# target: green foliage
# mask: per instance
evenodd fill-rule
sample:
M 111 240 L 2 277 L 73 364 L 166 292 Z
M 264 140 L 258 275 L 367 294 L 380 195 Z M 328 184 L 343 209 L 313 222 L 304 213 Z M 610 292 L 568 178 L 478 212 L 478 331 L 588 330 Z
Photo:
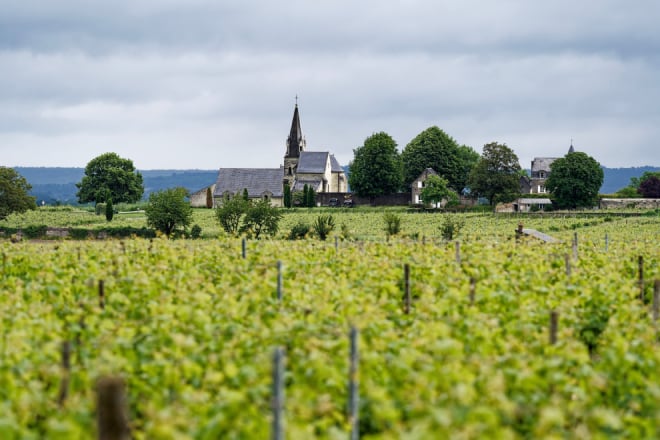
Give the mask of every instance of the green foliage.
M 354 158 L 350 165 L 349 184 L 353 192 L 361 196 L 371 197 L 395 193 L 401 188 L 403 181 L 401 158 L 397 150 L 397 144 L 387 133 L 381 132 L 368 137 L 362 146 L 354 149 Z
M 306 238 L 309 233 L 311 228 L 310 225 L 304 222 L 300 221 L 293 226 L 290 231 L 287 237 L 289 240 L 293 240 L 302 239 Z
M 242 194 L 243 200 L 247 202 L 249 201 L 249 194 L 247 188 L 244 188 Z
M 398 234 L 401 230 L 401 220 L 402 222 L 401 216 L 395 213 L 391 212 L 384 212 L 383 219 L 385 223 L 385 230 L 387 237 L 393 236 Z
M 271 236 L 277 234 L 279 222 L 282 216 L 281 212 L 276 207 L 272 206 L 269 200 L 263 199 L 255 203 L 248 205 L 240 231 L 250 237 L 259 238 L 262 234 Z
M 288 184 L 284 184 L 283 195 L 283 203 L 285 208 L 291 208 L 293 204 L 292 194 L 290 186 Z
M 102 202 L 95 204 L 95 213 L 98 217 L 99 216 L 106 213 L 106 204 Z
M 182 188 L 173 188 L 155 192 L 150 194 L 149 203 L 145 211 L 148 225 L 162 232 L 168 237 L 179 228 L 184 229 L 192 222 L 192 208 L 186 198 L 188 194 L 186 189 Z
M 556 160 L 551 164 L 551 171 L 546 183 L 546 187 L 553 197 L 553 202 L 561 209 L 573 209 L 581 207 L 593 207 L 597 202 L 598 192 L 603 183 L 604 173 L 599 163 L 593 158 L 582 152 L 574 152 Z
M 305 201 L 305 206 L 311 208 L 315 207 L 316 205 L 316 192 L 310 185 L 307 189 L 307 191 Z
M 464 225 L 464 220 L 460 217 L 456 215 L 448 214 L 443 217 L 443 221 L 439 228 L 443 239 L 448 241 L 452 240 L 458 236 L 460 232 Z
M 467 174 L 463 174 L 466 167 L 471 167 L 466 163 L 473 159 L 467 146 L 459 152 L 459 147 L 456 141 L 436 126 L 432 126 L 419 134 L 406 145 L 401 154 L 403 170 L 403 181 L 405 186 L 409 186 L 426 168 L 431 168 L 449 182 L 449 186 L 457 191 L 461 191 L 465 185 Z
M 459 169 L 456 182 L 455 182 L 454 186 L 459 194 L 462 193 L 462 189 L 469 188 L 469 177 L 471 172 L 479 161 L 481 156 L 472 147 L 465 145 L 458 146 L 458 159 Z
M 105 207 L 105 217 L 108 222 L 112 221 L 112 220 L 114 216 L 114 209 L 112 201 L 112 199 L 107 199 L 107 201 Z
M 115 203 L 125 202 L 132 203 L 141 199 L 144 191 L 142 175 L 136 171 L 132 161 L 120 157 L 115 153 L 106 153 L 91 160 L 85 168 L 85 174 L 80 182 L 76 184 L 78 190 L 77 195 L 79 203 L 96 202 L 104 202 L 111 198 Z
M 515 199 L 520 193 L 520 177 L 519 173 L 521 169 L 517 155 L 505 144 L 501 144 L 495 142 L 484 145 L 481 158 L 473 168 L 469 178 L 469 186 L 472 193 L 488 199 L 490 205 L 501 202 L 509 202 Z
M 48 227 L 47 225 L 30 225 L 22 229 L 23 234 L 26 238 L 31 239 L 35 239 L 45 237 Z
M 315 233 L 319 239 L 324 241 L 328 236 L 334 229 L 335 225 L 335 221 L 332 215 L 319 215 L 316 220 L 313 224 L 313 228 Z
M 0 220 L 4 219 L 12 213 L 21 213 L 30 210 L 36 209 L 36 205 L 35 198 L 27 194 L 31 190 L 31 186 L 24 177 L 19 174 L 12 168 L 4 167 L 0 166 Z
M 238 235 L 242 217 L 243 217 L 248 209 L 249 203 L 241 197 L 235 197 L 225 196 L 221 205 L 216 208 L 216 216 L 222 227 L 227 234 Z
M 296 191 L 292 193 L 292 205 L 296 207 L 301 207 L 305 206 L 305 199 L 306 201 L 305 195 L 305 191 L 303 188 L 303 191 Z
M 577 336 L 586 346 L 591 357 L 595 354 L 598 347 L 600 337 L 607 325 L 611 314 L 611 304 L 604 299 L 602 294 L 598 294 L 587 298 L 581 310 L 581 320 L 577 327 Z
M 654 173 L 657 175 L 651 175 L 647 177 L 642 179 L 639 186 L 638 191 L 644 198 L 660 198 L 660 173 Z
M 420 195 L 422 200 L 425 205 L 434 205 L 440 203 L 443 199 L 447 201 L 447 206 L 452 206 L 457 204 L 459 199 L 457 194 L 448 187 L 448 182 L 445 178 L 432 174 L 428 176 L 425 182 Z
M 210 209 L 213 207 L 213 198 L 212 194 L 211 187 L 208 187 L 206 190 L 206 206 L 209 210 Z
M 191 229 L 190 233 L 190 237 L 193 239 L 197 239 L 201 237 L 202 231 L 202 229 L 200 225 L 198 224 L 194 224 Z

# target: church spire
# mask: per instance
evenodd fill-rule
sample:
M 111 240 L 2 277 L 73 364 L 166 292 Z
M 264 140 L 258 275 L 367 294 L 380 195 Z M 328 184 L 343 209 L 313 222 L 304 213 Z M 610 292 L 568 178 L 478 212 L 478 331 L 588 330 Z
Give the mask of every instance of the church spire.
M 568 151 L 568 153 L 572 153 L 576 151 L 575 150 L 573 144 L 573 139 L 571 139 L 571 142 L 570 147 Z
M 296 98 L 296 103 L 295 107 L 289 136 L 287 140 L 287 148 L 286 157 L 299 157 L 301 151 L 304 151 L 305 145 L 305 140 L 303 136 L 301 126 L 298 107 L 297 100 L 297 95 Z

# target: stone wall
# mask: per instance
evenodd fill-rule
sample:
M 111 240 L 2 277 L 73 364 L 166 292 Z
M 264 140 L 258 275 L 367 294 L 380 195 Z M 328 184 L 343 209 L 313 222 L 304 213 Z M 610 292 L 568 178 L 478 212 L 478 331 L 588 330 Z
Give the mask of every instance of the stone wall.
M 660 199 L 629 198 L 622 198 L 612 199 L 606 198 L 608 199 L 601 199 L 599 205 L 600 209 L 632 208 L 637 209 L 653 209 L 660 208 Z
M 334 198 L 338 200 L 338 205 L 343 206 L 344 201 L 349 199 L 353 201 L 353 205 L 357 206 L 361 205 L 365 206 L 406 206 L 410 205 L 411 199 L 411 195 L 410 191 L 405 193 L 399 193 L 371 198 L 367 197 L 359 197 L 352 193 L 316 193 L 317 206 L 329 206 L 330 199 Z

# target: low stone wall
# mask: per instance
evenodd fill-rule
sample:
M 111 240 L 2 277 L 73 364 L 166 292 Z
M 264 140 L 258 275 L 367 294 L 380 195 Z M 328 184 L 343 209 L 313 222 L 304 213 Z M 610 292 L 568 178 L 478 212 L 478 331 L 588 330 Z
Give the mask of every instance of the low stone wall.
M 399 193 L 388 195 L 373 197 L 360 197 L 352 193 L 317 193 L 316 195 L 317 205 L 324 206 L 329 206 L 329 201 L 334 198 L 338 200 L 339 206 L 343 206 L 344 201 L 349 199 L 353 201 L 354 206 L 362 205 L 371 206 L 408 206 L 411 202 L 411 192 L 406 193 Z
M 622 198 L 612 199 L 606 198 L 608 199 L 601 199 L 599 205 L 601 209 L 633 208 L 634 209 L 653 209 L 660 208 L 660 199 L 638 198 Z

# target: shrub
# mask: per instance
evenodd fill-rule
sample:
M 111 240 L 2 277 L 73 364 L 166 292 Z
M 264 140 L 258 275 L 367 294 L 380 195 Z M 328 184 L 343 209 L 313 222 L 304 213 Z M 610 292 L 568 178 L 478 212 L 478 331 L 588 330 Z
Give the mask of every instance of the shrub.
M 385 222 L 385 231 L 388 238 L 391 236 L 396 235 L 400 232 L 401 228 L 401 216 L 390 212 L 386 212 L 383 217 Z
M 196 239 L 200 238 L 202 232 L 202 228 L 197 224 L 196 224 L 191 228 L 191 232 L 190 234 L 191 238 Z
M 83 240 L 87 238 L 90 232 L 86 229 L 72 228 L 69 231 L 69 236 L 73 239 L 79 240 Z
M 313 225 L 314 231 L 320 240 L 326 240 L 327 237 L 334 228 L 336 224 L 332 215 L 319 215 Z
M 22 229 L 23 235 L 29 239 L 33 239 L 43 237 L 46 233 L 47 229 L 47 225 L 31 225 Z
M 459 233 L 461 229 L 464 225 L 464 221 L 457 216 L 453 215 L 445 215 L 443 223 L 439 226 L 441 233 L 442 237 L 446 240 L 453 240 Z
M 310 231 L 310 225 L 303 222 L 299 222 L 291 228 L 288 237 L 289 240 L 304 239 Z
M 106 204 L 104 203 L 97 203 L 95 207 L 95 214 L 99 216 L 105 213 L 106 208 Z

